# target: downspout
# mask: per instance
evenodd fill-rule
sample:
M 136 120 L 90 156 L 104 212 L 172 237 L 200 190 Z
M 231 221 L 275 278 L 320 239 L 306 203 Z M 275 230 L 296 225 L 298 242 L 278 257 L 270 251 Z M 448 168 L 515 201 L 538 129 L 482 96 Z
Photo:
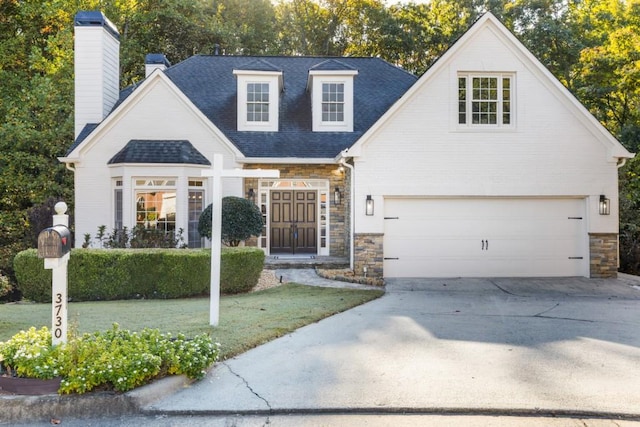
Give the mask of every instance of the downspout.
M 622 167 L 626 164 L 627 160 L 627 158 L 619 158 L 618 160 L 617 167 L 618 169 Z
M 65 163 L 65 165 L 66 169 L 71 170 L 69 171 L 75 172 L 75 165 L 72 163 Z
M 355 196 L 354 192 L 355 186 L 355 171 L 354 166 L 347 163 L 346 160 L 346 150 L 341 152 L 341 157 L 339 161 L 340 165 L 344 166 L 350 170 L 350 237 L 350 246 L 349 250 L 350 256 L 350 269 L 354 272 L 354 235 L 355 211 L 354 202 Z

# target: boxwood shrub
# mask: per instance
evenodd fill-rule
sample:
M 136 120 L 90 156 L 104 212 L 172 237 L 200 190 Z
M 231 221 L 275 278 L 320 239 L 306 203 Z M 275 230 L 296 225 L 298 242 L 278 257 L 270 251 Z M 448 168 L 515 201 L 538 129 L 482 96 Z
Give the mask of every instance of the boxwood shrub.
M 68 267 L 68 296 L 71 301 L 89 301 L 144 298 L 178 298 L 208 295 L 210 287 L 210 250 L 202 249 L 72 249 Z M 222 255 L 220 284 L 222 293 L 230 294 L 249 291 L 256 285 L 264 265 L 264 252 L 258 248 L 246 247 L 222 249 Z M 44 261 L 38 258 L 35 248 L 20 252 L 14 259 L 14 267 L 19 288 L 23 293 L 24 298 L 37 302 L 51 302 L 51 270 L 44 269 Z

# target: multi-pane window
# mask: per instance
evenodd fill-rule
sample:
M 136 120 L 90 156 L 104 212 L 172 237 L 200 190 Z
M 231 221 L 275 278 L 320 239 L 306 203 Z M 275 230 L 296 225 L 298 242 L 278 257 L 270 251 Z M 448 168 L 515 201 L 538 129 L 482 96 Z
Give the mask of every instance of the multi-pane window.
M 322 122 L 344 122 L 344 105 L 345 101 L 344 94 L 344 83 L 322 83 Z
M 204 184 L 202 180 L 189 180 L 188 219 L 188 248 L 201 248 L 203 245 L 203 240 L 198 231 L 198 225 L 201 214 L 204 208 L 204 190 L 203 186 Z
M 114 228 L 117 230 L 121 230 L 123 227 L 123 199 L 122 180 L 119 179 L 115 181 L 114 198 Z
M 136 205 L 135 211 L 136 219 L 136 224 L 147 228 L 159 229 L 167 232 L 176 230 L 176 184 L 175 179 L 137 179 L 135 195 Z
M 247 83 L 247 122 L 269 122 L 269 83 Z
M 513 102 L 512 75 L 463 75 L 458 77 L 458 123 L 465 125 L 475 125 L 512 126 L 512 106 Z

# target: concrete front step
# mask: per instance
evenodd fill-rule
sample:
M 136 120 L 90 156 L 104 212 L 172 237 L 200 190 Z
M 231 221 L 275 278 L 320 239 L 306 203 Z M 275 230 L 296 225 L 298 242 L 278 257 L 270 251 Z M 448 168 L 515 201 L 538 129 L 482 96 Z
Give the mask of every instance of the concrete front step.
M 282 254 L 280 255 L 270 255 L 265 258 L 265 269 L 300 269 L 309 268 L 313 269 L 317 268 L 328 269 L 342 269 L 349 268 L 349 258 L 327 256 L 305 255 L 294 255 Z

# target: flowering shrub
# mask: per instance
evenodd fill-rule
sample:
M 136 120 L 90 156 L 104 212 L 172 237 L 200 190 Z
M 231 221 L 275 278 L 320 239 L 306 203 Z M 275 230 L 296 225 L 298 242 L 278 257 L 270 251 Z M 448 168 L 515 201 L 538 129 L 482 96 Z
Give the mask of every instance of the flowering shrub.
M 4 276 L 0 270 L 0 297 L 2 297 L 9 293 L 12 290 L 12 286 L 10 282 L 8 277 Z
M 213 343 L 210 337 L 204 334 L 188 339 L 181 334 L 173 338 L 170 333 L 164 334 L 154 329 L 145 329 L 139 333 L 121 329 L 115 323 L 110 330 L 77 336 L 71 336 L 66 344 L 51 347 L 51 332 L 45 327 L 38 330 L 32 327 L 13 336 L 10 340 L 0 343 L 0 360 L 9 372 L 18 376 L 45 379 L 62 377 L 59 393 L 84 393 L 99 387 L 104 387 L 123 392 L 144 384 L 153 379 L 172 374 L 183 374 L 189 377 L 198 379 L 204 376 L 207 368 L 216 361 L 219 353 L 219 344 Z

